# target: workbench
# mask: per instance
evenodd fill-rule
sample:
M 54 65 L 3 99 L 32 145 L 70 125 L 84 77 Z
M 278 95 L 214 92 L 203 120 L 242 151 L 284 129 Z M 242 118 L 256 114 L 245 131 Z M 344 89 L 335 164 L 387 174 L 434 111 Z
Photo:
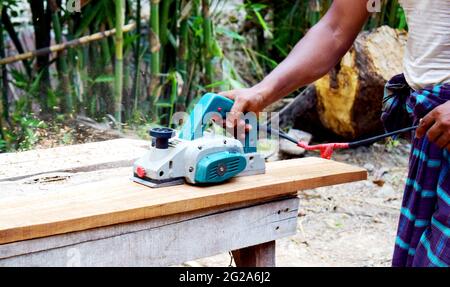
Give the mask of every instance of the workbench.
M 109 141 L 18 153 L 0 154 L 0 266 L 168 266 L 225 252 L 232 251 L 237 266 L 275 266 L 275 240 L 292 235 L 296 233 L 299 201 L 296 193 L 301 190 L 367 179 L 367 173 L 364 169 L 328 160 L 312 157 L 267 163 L 266 174 L 234 178 L 223 184 L 203 187 L 188 185 L 183 185 L 153 189 L 131 182 L 131 163 L 145 152 L 149 143 L 139 140 L 119 139 Z

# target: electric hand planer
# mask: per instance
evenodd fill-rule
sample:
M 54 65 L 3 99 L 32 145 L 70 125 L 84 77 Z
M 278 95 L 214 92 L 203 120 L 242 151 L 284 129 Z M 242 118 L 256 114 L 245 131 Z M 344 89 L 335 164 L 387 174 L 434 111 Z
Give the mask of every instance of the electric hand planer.
M 233 101 L 225 97 L 212 93 L 207 93 L 200 100 L 190 114 L 187 122 L 183 126 L 177 136 L 175 130 L 168 128 L 154 128 L 149 131 L 152 138 L 152 144 L 150 150 L 141 158 L 136 161 L 133 166 L 133 181 L 153 188 L 182 184 L 186 182 L 192 184 L 214 184 L 223 182 L 235 176 L 253 175 L 265 173 L 265 160 L 263 155 L 257 152 L 256 146 L 257 136 L 256 129 L 247 132 L 243 141 L 223 135 L 211 134 L 204 131 L 206 127 L 214 118 L 224 120 L 233 105 Z M 253 120 L 253 126 L 256 126 L 256 116 Z

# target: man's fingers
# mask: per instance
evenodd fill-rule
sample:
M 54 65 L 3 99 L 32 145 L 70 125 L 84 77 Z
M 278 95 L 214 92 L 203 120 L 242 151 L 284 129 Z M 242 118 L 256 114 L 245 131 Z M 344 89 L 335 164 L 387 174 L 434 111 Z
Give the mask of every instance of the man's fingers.
M 439 127 L 437 123 L 434 123 L 432 127 L 426 132 L 428 140 L 432 142 L 436 142 L 439 137 L 441 136 L 442 132 L 441 128 Z
M 420 120 L 419 126 L 416 131 L 416 136 L 417 138 L 421 138 L 426 134 L 428 129 L 434 124 L 435 120 L 433 111 L 430 111 L 425 117 Z
M 224 91 L 219 93 L 219 95 L 221 95 L 233 100 L 235 99 L 235 90 L 230 90 L 228 91 Z
M 440 135 L 435 142 L 435 144 L 441 148 L 444 148 L 450 144 L 450 135 L 448 133 L 444 133 Z
M 237 132 L 237 138 L 241 140 L 244 140 L 247 134 L 252 130 L 252 126 L 249 124 L 245 124 L 245 122 L 241 120 L 236 128 Z
M 245 105 L 243 101 L 236 100 L 238 101 L 235 101 L 229 113 L 227 113 L 226 118 L 226 124 L 228 128 L 231 128 L 238 124 L 238 121 L 243 113 L 245 108 Z

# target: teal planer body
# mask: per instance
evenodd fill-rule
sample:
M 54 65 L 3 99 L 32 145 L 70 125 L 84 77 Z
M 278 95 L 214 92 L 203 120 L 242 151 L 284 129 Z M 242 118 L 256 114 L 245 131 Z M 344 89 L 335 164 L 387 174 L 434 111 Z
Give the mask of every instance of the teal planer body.
M 220 118 L 224 120 L 233 105 L 233 101 L 217 94 L 209 93 L 203 96 L 195 106 L 187 121 L 182 127 L 177 137 L 174 137 L 175 132 L 167 128 L 160 128 L 149 130 L 153 140 L 152 145 L 148 153 L 134 163 L 133 168 L 133 180 L 151 187 L 158 187 L 179 184 L 186 182 L 193 184 L 214 184 L 226 181 L 235 176 L 265 173 L 265 160 L 256 150 L 257 130 L 248 132 L 243 142 L 232 137 L 228 137 L 224 135 L 210 134 L 204 131 L 211 118 Z M 246 121 L 256 126 L 256 118 L 249 117 Z
M 226 151 L 215 153 L 206 156 L 201 159 L 197 164 L 197 168 L 195 177 L 195 181 L 199 183 L 216 183 L 224 181 L 238 174 L 244 170 L 246 166 L 246 160 L 244 156 L 238 153 L 234 153 Z

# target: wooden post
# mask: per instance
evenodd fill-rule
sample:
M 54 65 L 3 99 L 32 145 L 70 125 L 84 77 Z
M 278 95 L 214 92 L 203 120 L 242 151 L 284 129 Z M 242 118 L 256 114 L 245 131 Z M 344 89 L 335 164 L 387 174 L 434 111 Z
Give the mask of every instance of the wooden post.
M 252 246 L 237 250 L 232 251 L 233 256 L 237 267 L 275 267 L 275 241 L 271 241 L 257 245 Z

